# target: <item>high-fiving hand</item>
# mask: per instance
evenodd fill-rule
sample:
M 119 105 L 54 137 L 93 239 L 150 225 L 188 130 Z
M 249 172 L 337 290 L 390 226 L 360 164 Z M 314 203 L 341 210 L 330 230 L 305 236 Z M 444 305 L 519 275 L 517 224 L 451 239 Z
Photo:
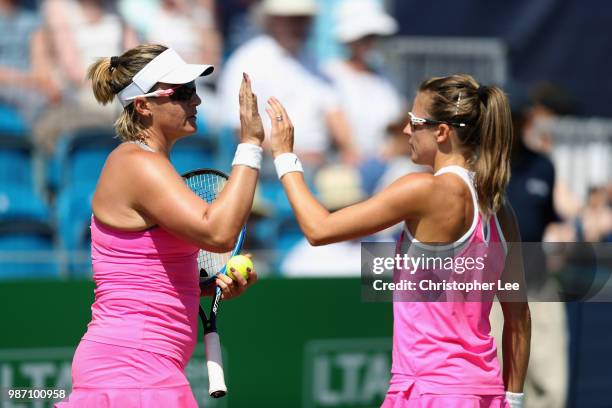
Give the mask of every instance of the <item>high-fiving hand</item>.
M 245 73 L 243 73 L 243 79 L 241 85 L 239 94 L 240 114 L 240 121 L 241 125 L 240 140 L 241 143 L 250 143 L 258 145 L 261 145 L 264 139 L 264 131 L 261 118 L 258 110 L 257 97 L 252 91 L 250 77 Z
M 271 97 L 268 101 L 268 106 L 266 107 L 266 111 L 271 120 L 272 125 L 272 129 L 270 137 L 270 144 L 273 157 L 276 157 L 281 154 L 293 152 L 294 138 L 294 127 L 284 107 L 275 97 Z

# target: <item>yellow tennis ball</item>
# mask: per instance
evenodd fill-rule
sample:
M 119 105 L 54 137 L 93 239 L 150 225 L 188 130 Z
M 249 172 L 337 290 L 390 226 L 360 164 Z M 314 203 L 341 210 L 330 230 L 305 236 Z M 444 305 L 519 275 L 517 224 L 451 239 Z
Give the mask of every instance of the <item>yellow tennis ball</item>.
M 244 277 L 244 279 L 248 279 L 248 275 L 247 268 L 248 268 L 252 271 L 254 268 L 253 263 L 249 257 L 242 255 L 238 255 L 229 259 L 226 268 L 228 276 L 233 280 L 237 280 L 231 270 L 232 268 L 238 273 Z

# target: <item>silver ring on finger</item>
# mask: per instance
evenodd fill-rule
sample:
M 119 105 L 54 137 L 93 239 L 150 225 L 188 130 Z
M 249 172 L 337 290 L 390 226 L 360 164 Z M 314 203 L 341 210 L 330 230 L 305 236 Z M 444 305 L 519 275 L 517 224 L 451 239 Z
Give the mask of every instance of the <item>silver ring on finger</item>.
M 283 121 L 283 117 L 279 115 L 280 116 L 277 116 L 275 117 L 278 122 L 279 122 Z

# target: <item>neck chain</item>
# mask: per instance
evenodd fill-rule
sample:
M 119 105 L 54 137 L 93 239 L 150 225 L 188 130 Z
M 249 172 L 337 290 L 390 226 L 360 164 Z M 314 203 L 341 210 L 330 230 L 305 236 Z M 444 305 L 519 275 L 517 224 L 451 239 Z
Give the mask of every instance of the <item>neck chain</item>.
M 151 152 L 157 152 L 149 146 L 149 145 L 144 142 L 138 140 L 136 141 L 128 141 L 127 143 L 135 144 L 144 150 Z

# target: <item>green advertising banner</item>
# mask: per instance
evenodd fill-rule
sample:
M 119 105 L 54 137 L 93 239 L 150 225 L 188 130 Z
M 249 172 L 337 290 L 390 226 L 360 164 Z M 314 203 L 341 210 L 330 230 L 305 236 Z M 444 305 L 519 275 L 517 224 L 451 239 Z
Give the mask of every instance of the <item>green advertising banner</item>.
M 340 407 L 363 408 L 380 406 L 388 386 L 391 362 L 392 309 L 390 303 L 362 303 L 359 279 L 262 279 L 241 298 L 225 302 L 221 307 L 219 324 L 229 395 L 216 401 L 207 397 L 208 384 L 202 339 L 185 371 L 201 406 L 234 408 L 245 407 Z M 52 390 L 69 393 L 71 384 L 70 370 L 72 355 L 89 322 L 94 284 L 89 281 L 25 281 L 0 283 L 0 308 L 2 315 L 0 342 L 0 408 L 53 407 Z M 10 398 L 8 392 L 15 389 L 48 390 L 45 396 L 39 391 L 36 399 Z

